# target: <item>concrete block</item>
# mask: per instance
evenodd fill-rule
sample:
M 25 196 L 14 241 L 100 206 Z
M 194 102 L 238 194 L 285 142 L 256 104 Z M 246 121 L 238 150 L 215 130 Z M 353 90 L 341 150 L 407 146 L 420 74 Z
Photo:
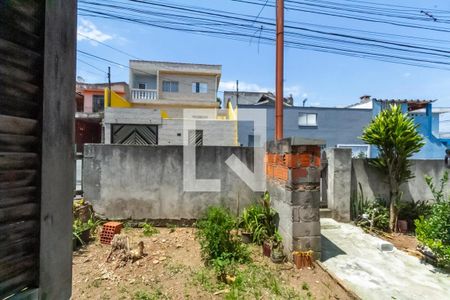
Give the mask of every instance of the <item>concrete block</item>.
M 315 204 L 319 204 L 320 202 L 320 192 L 321 191 L 318 190 L 314 191 L 292 191 L 291 194 L 291 204 L 295 206 L 311 207 L 315 207 L 314 203 Z
M 320 222 L 294 222 L 293 225 L 293 231 L 292 235 L 297 238 L 300 237 L 315 236 L 319 236 L 320 234 L 321 227 Z
M 302 237 L 294 238 L 293 243 L 294 252 L 295 251 L 306 251 L 311 250 L 315 252 L 320 252 L 321 250 L 321 236 L 319 235 L 320 236 Z
M 293 221 L 296 222 L 319 222 L 320 218 L 320 215 L 319 208 L 314 207 L 310 208 L 305 208 L 298 206 L 295 207 L 294 206 L 292 210 L 293 214 Z
M 385 252 L 392 252 L 394 249 L 394 245 L 386 241 L 381 241 L 381 240 L 377 243 L 377 247 L 380 251 Z

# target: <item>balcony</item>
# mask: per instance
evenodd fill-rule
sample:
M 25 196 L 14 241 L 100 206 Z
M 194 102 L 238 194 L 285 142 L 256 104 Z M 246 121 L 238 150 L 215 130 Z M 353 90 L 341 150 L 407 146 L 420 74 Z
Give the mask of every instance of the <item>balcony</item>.
M 158 99 L 158 94 L 157 90 L 145 89 L 131 89 L 131 98 L 133 102 L 142 102 L 144 103 L 149 101 Z

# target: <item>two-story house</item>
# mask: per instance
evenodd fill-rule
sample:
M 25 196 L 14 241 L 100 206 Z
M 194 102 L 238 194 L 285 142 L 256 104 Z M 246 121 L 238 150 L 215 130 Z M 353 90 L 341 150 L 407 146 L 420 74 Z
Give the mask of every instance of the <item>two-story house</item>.
M 221 109 L 220 104 L 217 100 L 217 93 L 221 75 L 221 65 L 216 65 L 131 60 L 129 65 L 130 73 L 129 81 L 130 87 L 130 94 L 127 100 L 113 93 L 110 100 L 105 101 L 105 143 L 118 144 L 167 145 L 179 145 L 193 143 L 200 145 L 215 145 L 232 146 L 237 145 L 237 122 L 232 107 Z
M 107 83 L 92 83 L 76 82 L 76 102 L 75 125 L 75 140 L 77 152 L 82 152 L 84 143 L 102 143 L 102 125 L 104 108 L 105 106 L 104 101 L 104 89 L 110 85 Z M 124 82 L 114 82 L 110 84 L 112 90 L 119 95 L 125 97 L 128 92 L 128 84 Z

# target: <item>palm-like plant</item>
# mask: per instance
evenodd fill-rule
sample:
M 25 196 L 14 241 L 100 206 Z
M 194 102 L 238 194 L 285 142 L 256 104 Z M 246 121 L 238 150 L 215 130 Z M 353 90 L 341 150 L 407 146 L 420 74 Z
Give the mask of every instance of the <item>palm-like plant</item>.
M 368 126 L 364 130 L 361 139 L 368 144 L 376 146 L 379 152 L 377 158 L 371 161 L 372 165 L 388 175 L 390 191 L 390 218 L 389 227 L 394 232 L 398 213 L 398 203 L 402 195 L 399 189 L 401 185 L 414 177 L 410 169 L 411 163 L 409 159 L 424 146 L 423 138 L 417 130 L 418 126 L 407 114 L 402 113 L 400 105 L 391 105 L 389 108 L 384 110 L 374 118 Z

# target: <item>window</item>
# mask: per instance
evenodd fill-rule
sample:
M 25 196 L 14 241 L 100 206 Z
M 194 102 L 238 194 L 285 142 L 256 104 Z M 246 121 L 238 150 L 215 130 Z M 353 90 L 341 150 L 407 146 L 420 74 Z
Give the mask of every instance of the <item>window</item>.
M 203 130 L 189 130 L 188 133 L 188 143 L 189 145 L 202 146 L 203 144 Z
M 147 84 L 145 83 L 139 83 L 138 85 L 138 89 L 147 89 Z
M 299 113 L 298 125 L 301 126 L 317 126 L 317 114 L 315 113 Z
M 93 112 L 103 112 L 104 110 L 104 95 L 93 95 Z
M 208 91 L 208 87 L 207 83 L 194 82 L 193 84 L 192 82 L 192 93 L 207 93 Z
M 163 92 L 171 92 L 175 93 L 179 91 L 179 85 L 178 81 L 163 81 Z

